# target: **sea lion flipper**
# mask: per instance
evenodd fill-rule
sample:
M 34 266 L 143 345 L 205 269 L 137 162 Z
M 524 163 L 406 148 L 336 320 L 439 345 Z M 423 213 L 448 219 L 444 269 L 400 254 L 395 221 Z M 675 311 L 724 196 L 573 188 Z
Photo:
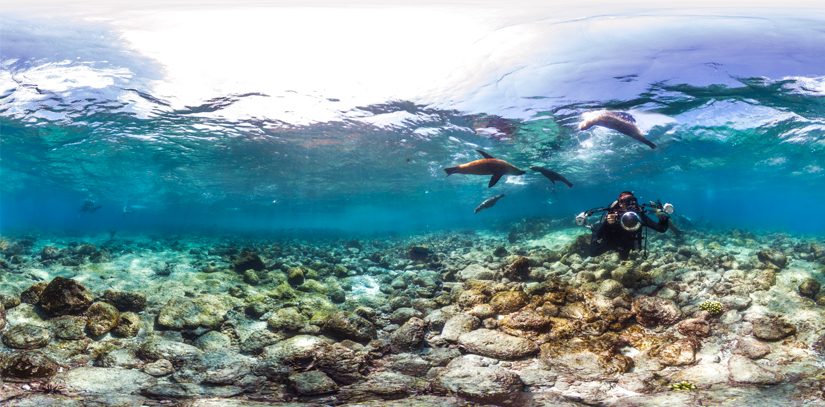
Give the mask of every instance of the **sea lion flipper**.
M 489 188 L 495 185 L 499 180 L 502 176 L 504 174 L 493 174 L 490 180 L 488 187 Z
M 476 151 L 485 158 L 488 159 L 494 159 L 494 157 L 487 153 L 482 150 L 478 149 Z

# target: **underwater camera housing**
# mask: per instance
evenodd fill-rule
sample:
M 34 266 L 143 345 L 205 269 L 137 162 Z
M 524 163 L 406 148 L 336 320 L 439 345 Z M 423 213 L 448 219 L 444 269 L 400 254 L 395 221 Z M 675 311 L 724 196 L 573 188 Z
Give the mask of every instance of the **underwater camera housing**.
M 639 214 L 648 211 L 654 212 L 661 211 L 669 215 L 673 214 L 675 210 L 672 204 L 668 203 L 663 204 L 659 201 L 654 202 L 652 201 L 648 204 L 639 205 L 635 199 L 626 203 L 626 207 L 630 208 L 630 210 L 625 210 L 608 207 L 602 208 L 595 208 L 578 214 L 575 218 L 576 225 L 586 227 L 592 226 L 587 224 L 587 218 L 597 212 L 606 212 L 610 214 L 615 214 L 619 216 L 619 222 L 622 228 L 627 231 L 632 232 L 638 231 L 641 227 L 642 221 Z
M 642 223 L 641 217 L 634 211 L 628 211 L 623 213 L 620 217 L 619 223 L 624 230 L 631 232 L 637 231 L 641 227 Z

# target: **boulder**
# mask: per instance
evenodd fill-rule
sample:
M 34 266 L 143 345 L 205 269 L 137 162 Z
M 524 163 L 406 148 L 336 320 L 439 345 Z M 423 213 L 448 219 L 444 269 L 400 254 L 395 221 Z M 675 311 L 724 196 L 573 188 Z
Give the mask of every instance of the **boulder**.
M 758 259 L 762 262 L 771 264 L 781 269 L 785 268 L 787 264 L 787 256 L 783 252 L 772 249 L 759 251 L 757 254 Z
M 102 300 L 113 305 L 121 312 L 143 312 L 146 308 L 146 295 L 140 292 L 113 290 L 105 290 L 103 294 Z
M 678 306 L 672 301 L 657 297 L 641 296 L 634 299 L 632 305 L 632 310 L 636 315 L 636 319 L 639 324 L 646 327 L 653 327 L 661 325 L 666 326 L 672 325 L 681 319 L 682 313 Z
M 120 318 L 117 324 L 112 331 L 115 335 L 127 338 L 131 338 L 137 336 L 141 327 L 140 316 L 133 312 L 125 312 L 120 314 Z
M 460 313 L 453 316 L 447 320 L 441 332 L 442 339 L 453 342 L 457 341 L 460 335 L 471 331 L 479 327 L 481 323 L 479 319 L 471 315 L 463 313 Z
M 47 380 L 57 373 L 59 366 L 55 361 L 40 351 L 25 351 L 10 355 L 0 366 L 0 374 L 6 381 L 30 382 L 43 380 Z
M 800 284 L 798 288 L 800 295 L 814 299 L 819 292 L 821 288 L 820 283 L 814 279 L 808 278 L 801 284 Z
M 256 254 L 245 251 L 242 251 L 236 259 L 234 263 L 234 267 L 235 271 L 239 273 L 243 273 L 247 270 L 261 271 L 265 269 L 266 267 L 262 259 Z
M 40 296 L 40 306 L 48 312 L 54 315 L 78 314 L 87 310 L 93 301 L 93 295 L 84 285 L 74 280 L 61 277 L 55 277 L 45 288 Z
M 103 394 L 107 393 L 124 394 L 134 394 L 157 383 L 157 379 L 140 371 L 125 369 L 114 369 L 98 367 L 79 367 L 55 375 L 51 382 L 55 386 L 63 386 L 67 392 L 86 394 Z
M 535 354 L 539 351 L 539 347 L 533 342 L 529 340 L 505 334 L 497 331 L 485 329 L 479 329 L 458 336 L 458 344 L 465 350 L 470 353 L 498 359 L 511 360 L 518 359 Z
M 343 311 L 330 315 L 324 323 L 323 330 L 328 335 L 342 339 L 349 339 L 358 342 L 367 342 L 375 338 L 377 331 L 371 322 L 352 313 Z
M 503 291 L 495 294 L 490 301 L 490 304 L 497 313 L 501 314 L 505 314 L 517 311 L 528 304 L 529 300 L 527 294 L 522 291 Z
M 390 350 L 394 353 L 400 353 L 411 349 L 419 345 L 423 340 L 425 336 L 427 327 L 427 323 L 422 319 L 413 317 L 402 325 L 399 329 L 395 330 L 390 336 Z
M 335 382 L 322 372 L 316 371 L 309 371 L 290 375 L 287 379 L 287 383 L 292 390 L 297 394 L 303 396 L 325 394 L 335 391 L 338 387 Z
M 114 328 L 118 323 L 120 316 L 118 311 L 113 305 L 103 302 L 96 302 L 89 307 L 87 311 L 88 320 L 87 321 L 86 327 L 92 335 L 97 336 L 105 334 Z
M 796 329 L 795 326 L 777 317 L 760 316 L 753 320 L 753 335 L 758 338 L 769 341 L 778 341 L 796 333 Z
M 743 337 L 738 340 L 735 345 L 733 351 L 734 354 L 744 356 L 750 359 L 758 359 L 768 354 L 771 350 L 769 345 L 754 338 L 748 337 Z
M 470 264 L 458 273 L 459 280 L 492 280 L 496 272 L 478 264 Z
M 728 362 L 728 366 L 730 373 L 730 378 L 735 382 L 741 383 L 762 385 L 767 384 L 774 384 L 778 383 L 782 380 L 782 376 L 765 368 L 748 358 L 740 355 L 733 355 Z
M 497 366 L 486 367 L 482 366 L 469 366 L 458 369 L 450 369 L 438 377 L 438 385 L 451 393 L 473 402 L 477 403 L 499 405 L 517 405 L 524 385 L 516 374 Z
M 695 360 L 695 353 L 698 347 L 698 342 L 694 339 L 681 339 L 665 347 L 660 353 L 660 360 L 664 365 L 673 366 L 687 365 L 693 363 Z
M 34 324 L 20 324 L 12 327 L 2 335 L 2 343 L 10 348 L 19 349 L 33 349 L 45 347 L 51 342 L 51 335 L 48 329 L 42 327 Z
M 230 306 L 225 300 L 218 296 L 206 294 L 193 298 L 174 298 L 165 306 L 160 311 L 157 318 L 158 324 L 164 327 L 175 329 L 186 329 L 193 330 L 199 328 L 214 329 L 219 327 L 223 322 Z
M 729 371 L 726 364 L 714 363 L 708 364 L 700 364 L 687 367 L 673 375 L 670 381 L 674 383 L 684 382 L 688 382 L 701 387 L 727 382 L 729 378 Z
M 600 337 L 589 339 L 575 338 L 565 341 L 556 341 L 541 345 L 539 360 L 548 368 L 573 377 L 580 380 L 617 380 L 620 375 L 626 372 L 634 365 L 630 358 L 623 355 L 618 351 L 614 335 L 607 334 Z

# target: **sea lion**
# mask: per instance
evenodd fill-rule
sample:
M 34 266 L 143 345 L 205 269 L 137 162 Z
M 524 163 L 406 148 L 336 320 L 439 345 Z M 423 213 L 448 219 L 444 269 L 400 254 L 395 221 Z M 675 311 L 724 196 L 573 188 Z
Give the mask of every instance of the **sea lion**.
M 475 150 L 485 158 L 455 167 L 446 168 L 444 169 L 448 176 L 454 173 L 474 175 L 492 175 L 489 183 L 488 188 L 494 186 L 503 175 L 522 175 L 526 172 L 503 160 L 496 159 L 482 150 Z
M 545 168 L 535 166 L 531 166 L 530 169 L 534 171 L 539 172 L 550 180 L 555 186 L 555 181 L 559 181 L 565 183 L 571 188 L 573 187 L 573 184 L 564 177 L 556 172 Z
M 78 211 L 79 212 L 86 212 L 93 213 L 97 210 L 102 208 L 102 205 L 98 205 L 96 206 L 93 201 L 89 200 L 86 200 L 83 205 Z
M 583 130 L 587 130 L 596 125 L 601 126 L 615 130 L 649 146 L 653 149 L 657 148 L 655 144 L 645 138 L 645 137 L 637 126 L 633 116 L 624 112 L 606 111 L 593 112 L 592 117 L 589 113 L 578 129 Z
M 482 210 L 485 209 L 489 208 L 495 205 L 498 200 L 505 196 L 506 195 L 502 194 L 488 199 L 483 202 L 476 208 L 475 207 L 474 213 L 477 213 Z

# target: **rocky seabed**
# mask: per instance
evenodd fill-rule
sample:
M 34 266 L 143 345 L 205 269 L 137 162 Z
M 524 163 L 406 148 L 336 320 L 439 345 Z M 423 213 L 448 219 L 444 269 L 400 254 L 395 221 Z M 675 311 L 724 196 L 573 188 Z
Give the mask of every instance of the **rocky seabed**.
M 32 232 L 0 237 L 0 405 L 9 406 L 351 406 L 708 406 L 825 406 L 825 307 L 825 246 L 824 239 L 734 230 L 688 230 L 649 237 L 647 258 L 634 251 L 626 262 L 614 254 L 586 258 L 588 236 L 580 229 L 559 229 L 527 219 L 507 232 L 454 231 L 377 239 L 306 240 L 291 238 L 169 236 L 71 237 Z

